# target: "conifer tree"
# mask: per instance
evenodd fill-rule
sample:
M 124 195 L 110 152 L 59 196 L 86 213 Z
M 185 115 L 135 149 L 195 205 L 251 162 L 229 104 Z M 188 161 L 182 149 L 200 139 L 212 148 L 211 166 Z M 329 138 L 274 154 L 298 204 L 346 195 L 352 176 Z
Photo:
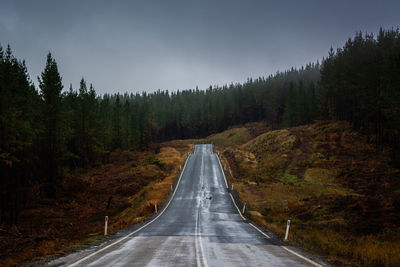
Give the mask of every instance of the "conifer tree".
M 113 147 L 114 149 L 118 148 L 121 149 L 122 147 L 122 123 L 121 119 L 122 115 L 122 111 L 120 99 L 120 95 L 118 93 L 116 96 L 114 108 L 114 113 L 113 132 L 114 138 L 113 143 Z
M 61 130 L 60 132 L 61 96 L 61 92 L 63 87 L 62 82 L 57 65 L 50 52 L 49 52 L 47 56 L 46 66 L 40 77 L 38 77 L 44 107 L 43 110 L 44 130 L 43 143 L 45 150 L 46 159 L 42 162 L 47 165 L 45 169 L 47 170 L 46 174 L 47 182 L 46 190 L 49 197 L 56 197 L 56 184 L 60 176 L 60 140 Z

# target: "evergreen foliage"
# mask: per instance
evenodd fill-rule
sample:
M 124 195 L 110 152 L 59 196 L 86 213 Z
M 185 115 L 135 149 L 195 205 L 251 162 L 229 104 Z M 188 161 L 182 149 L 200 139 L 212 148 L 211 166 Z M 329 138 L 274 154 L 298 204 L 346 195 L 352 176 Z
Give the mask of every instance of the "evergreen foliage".
M 60 175 L 61 162 L 60 162 L 63 143 L 61 139 L 62 131 L 61 124 L 62 118 L 61 114 L 62 110 L 61 92 L 63 87 L 62 83 L 55 60 L 52 57 L 50 52 L 47 56 L 46 66 L 40 77 L 38 77 L 40 90 L 41 88 L 40 96 L 42 100 L 42 110 L 40 118 L 43 120 L 43 127 L 44 131 L 41 140 L 43 151 L 42 155 L 47 159 L 43 163 L 47 166 L 43 166 L 46 171 L 45 176 L 47 179 L 46 191 L 49 197 L 54 197 L 55 193 L 55 186 Z
M 390 145 L 393 149 L 393 160 L 395 164 L 399 164 L 400 102 L 400 30 L 386 30 L 380 29 L 377 38 L 370 34 L 357 33 L 355 37 L 347 41 L 344 47 L 339 49 L 335 52 L 331 49 L 328 57 L 324 62 L 321 71 L 320 89 L 321 113 L 322 119 L 345 120 L 351 122 L 354 128 L 368 134 L 378 150 L 384 145 Z

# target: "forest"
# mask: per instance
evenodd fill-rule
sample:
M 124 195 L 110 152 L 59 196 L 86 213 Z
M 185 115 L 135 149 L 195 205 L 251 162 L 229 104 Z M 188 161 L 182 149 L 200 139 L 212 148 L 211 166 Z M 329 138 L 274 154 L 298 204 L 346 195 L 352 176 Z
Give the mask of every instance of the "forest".
M 18 224 L 18 213 L 28 205 L 31 184 L 41 184 L 41 191 L 34 193 L 46 198 L 56 198 L 58 185 L 72 173 L 107 163 L 110 153 L 115 150 L 147 150 L 150 144 L 169 140 L 202 137 L 222 131 L 232 126 L 257 121 L 264 121 L 273 128 L 306 124 L 318 120 L 344 120 L 350 122 L 354 129 L 368 136 L 371 143 L 375 144 L 377 152 L 386 147 L 391 148 L 392 164 L 399 166 L 400 110 L 400 29 L 380 30 L 377 35 L 358 33 L 347 41 L 343 47 L 335 50 L 331 48 L 327 56 L 320 62 L 310 63 L 300 68 L 294 68 L 265 77 L 251 78 L 244 82 L 220 86 L 211 86 L 206 90 L 196 89 L 177 91 L 157 91 L 149 93 L 97 95 L 94 86 L 82 78 L 79 88 L 65 88 L 55 60 L 52 54 L 48 54 L 43 71 L 38 79 L 38 89 L 30 77 L 24 60 L 16 59 L 9 45 L 5 50 L 0 47 L 0 222 L 12 225 Z

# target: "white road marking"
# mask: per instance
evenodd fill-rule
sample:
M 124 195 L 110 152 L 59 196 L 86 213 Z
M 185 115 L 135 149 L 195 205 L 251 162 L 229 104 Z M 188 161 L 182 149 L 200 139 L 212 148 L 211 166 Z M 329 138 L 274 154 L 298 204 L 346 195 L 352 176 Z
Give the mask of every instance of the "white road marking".
M 201 267 L 202 266 L 208 267 L 207 259 L 206 259 L 202 242 L 201 233 L 200 211 L 199 209 L 196 218 L 196 227 L 195 238 L 196 258 L 197 266 Z
M 204 266 L 207 267 L 208 267 L 207 259 L 206 259 L 203 246 L 202 241 L 201 231 L 201 227 L 200 212 L 199 213 L 199 224 L 198 222 L 199 238 L 200 248 L 203 261 Z
M 204 251 L 201 239 L 200 217 L 201 203 L 201 199 L 198 203 L 198 210 L 196 218 L 195 233 L 195 246 L 196 258 L 197 266 L 201 267 L 202 266 L 208 267 L 207 261 L 204 254 Z M 201 163 L 200 176 L 200 188 L 199 192 L 201 196 L 203 188 L 204 178 L 204 153 L 202 153 Z M 203 152 L 208 152 L 206 151 L 205 151 L 203 148 Z M 200 199 L 202 197 L 200 196 L 199 196 Z
M 229 193 L 230 196 L 232 200 L 234 205 L 238 211 L 239 214 L 244 221 L 247 219 L 242 215 L 242 213 L 240 211 L 240 210 L 236 204 L 234 198 L 233 200 L 233 196 Z
M 281 248 L 282 248 L 296 256 L 297 256 L 302 259 L 310 263 L 315 266 L 322 267 L 324 266 L 322 265 L 321 265 L 301 255 L 288 248 L 284 246 L 281 246 Z
M 190 155 L 190 153 L 186 160 L 178 181 L 172 196 L 166 206 L 160 213 L 160 214 L 153 219 L 149 222 L 134 231 L 112 243 L 103 248 L 96 251 L 77 261 L 76 262 L 69 265 L 67 266 L 71 267 L 75 266 L 90 258 L 95 255 L 121 242 L 138 232 L 152 223 L 160 217 L 167 209 L 173 199 L 178 188 L 182 177 Z
M 198 212 L 196 217 L 195 234 L 195 250 L 197 266 L 201 266 L 201 264 L 199 254 L 200 254 L 199 250 L 198 239 L 198 220 L 199 214 Z
M 270 236 L 265 233 L 257 227 L 251 223 L 249 223 L 250 225 L 263 235 L 268 238 L 272 238 Z
M 204 154 L 202 154 L 201 158 L 200 177 L 200 188 L 199 192 L 200 194 L 197 198 L 199 199 L 197 209 L 199 211 L 197 211 L 195 227 L 195 250 L 197 266 L 201 266 L 200 254 L 201 254 L 198 241 L 199 230 L 198 232 L 199 224 L 199 212 L 201 200 L 201 195 L 203 183 L 203 174 Z

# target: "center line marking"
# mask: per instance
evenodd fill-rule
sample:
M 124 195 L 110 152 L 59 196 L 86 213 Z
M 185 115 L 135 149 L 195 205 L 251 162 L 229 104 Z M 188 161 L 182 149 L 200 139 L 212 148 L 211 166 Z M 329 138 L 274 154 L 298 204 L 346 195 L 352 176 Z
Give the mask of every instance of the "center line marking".
M 198 212 L 196 217 L 195 234 L 195 248 L 196 258 L 197 266 L 201 267 L 201 263 L 199 254 L 200 254 L 198 242 L 198 219 L 199 215 Z
M 200 196 L 198 196 L 199 202 L 198 201 L 197 212 L 195 230 L 195 246 L 196 258 L 196 262 L 199 267 L 203 266 L 207 267 L 208 266 L 207 261 L 204 254 L 204 251 L 201 238 L 200 214 L 201 204 L 201 198 L 203 186 L 204 180 L 203 182 L 204 176 L 203 178 L 204 172 L 204 149 L 202 149 L 201 167 L 200 174 L 200 188 L 199 192 Z
M 203 247 L 201 233 L 200 211 L 199 209 L 196 218 L 196 225 L 195 240 L 196 254 L 196 258 L 197 266 L 203 266 L 208 267 L 208 264 L 204 253 L 204 249 Z

